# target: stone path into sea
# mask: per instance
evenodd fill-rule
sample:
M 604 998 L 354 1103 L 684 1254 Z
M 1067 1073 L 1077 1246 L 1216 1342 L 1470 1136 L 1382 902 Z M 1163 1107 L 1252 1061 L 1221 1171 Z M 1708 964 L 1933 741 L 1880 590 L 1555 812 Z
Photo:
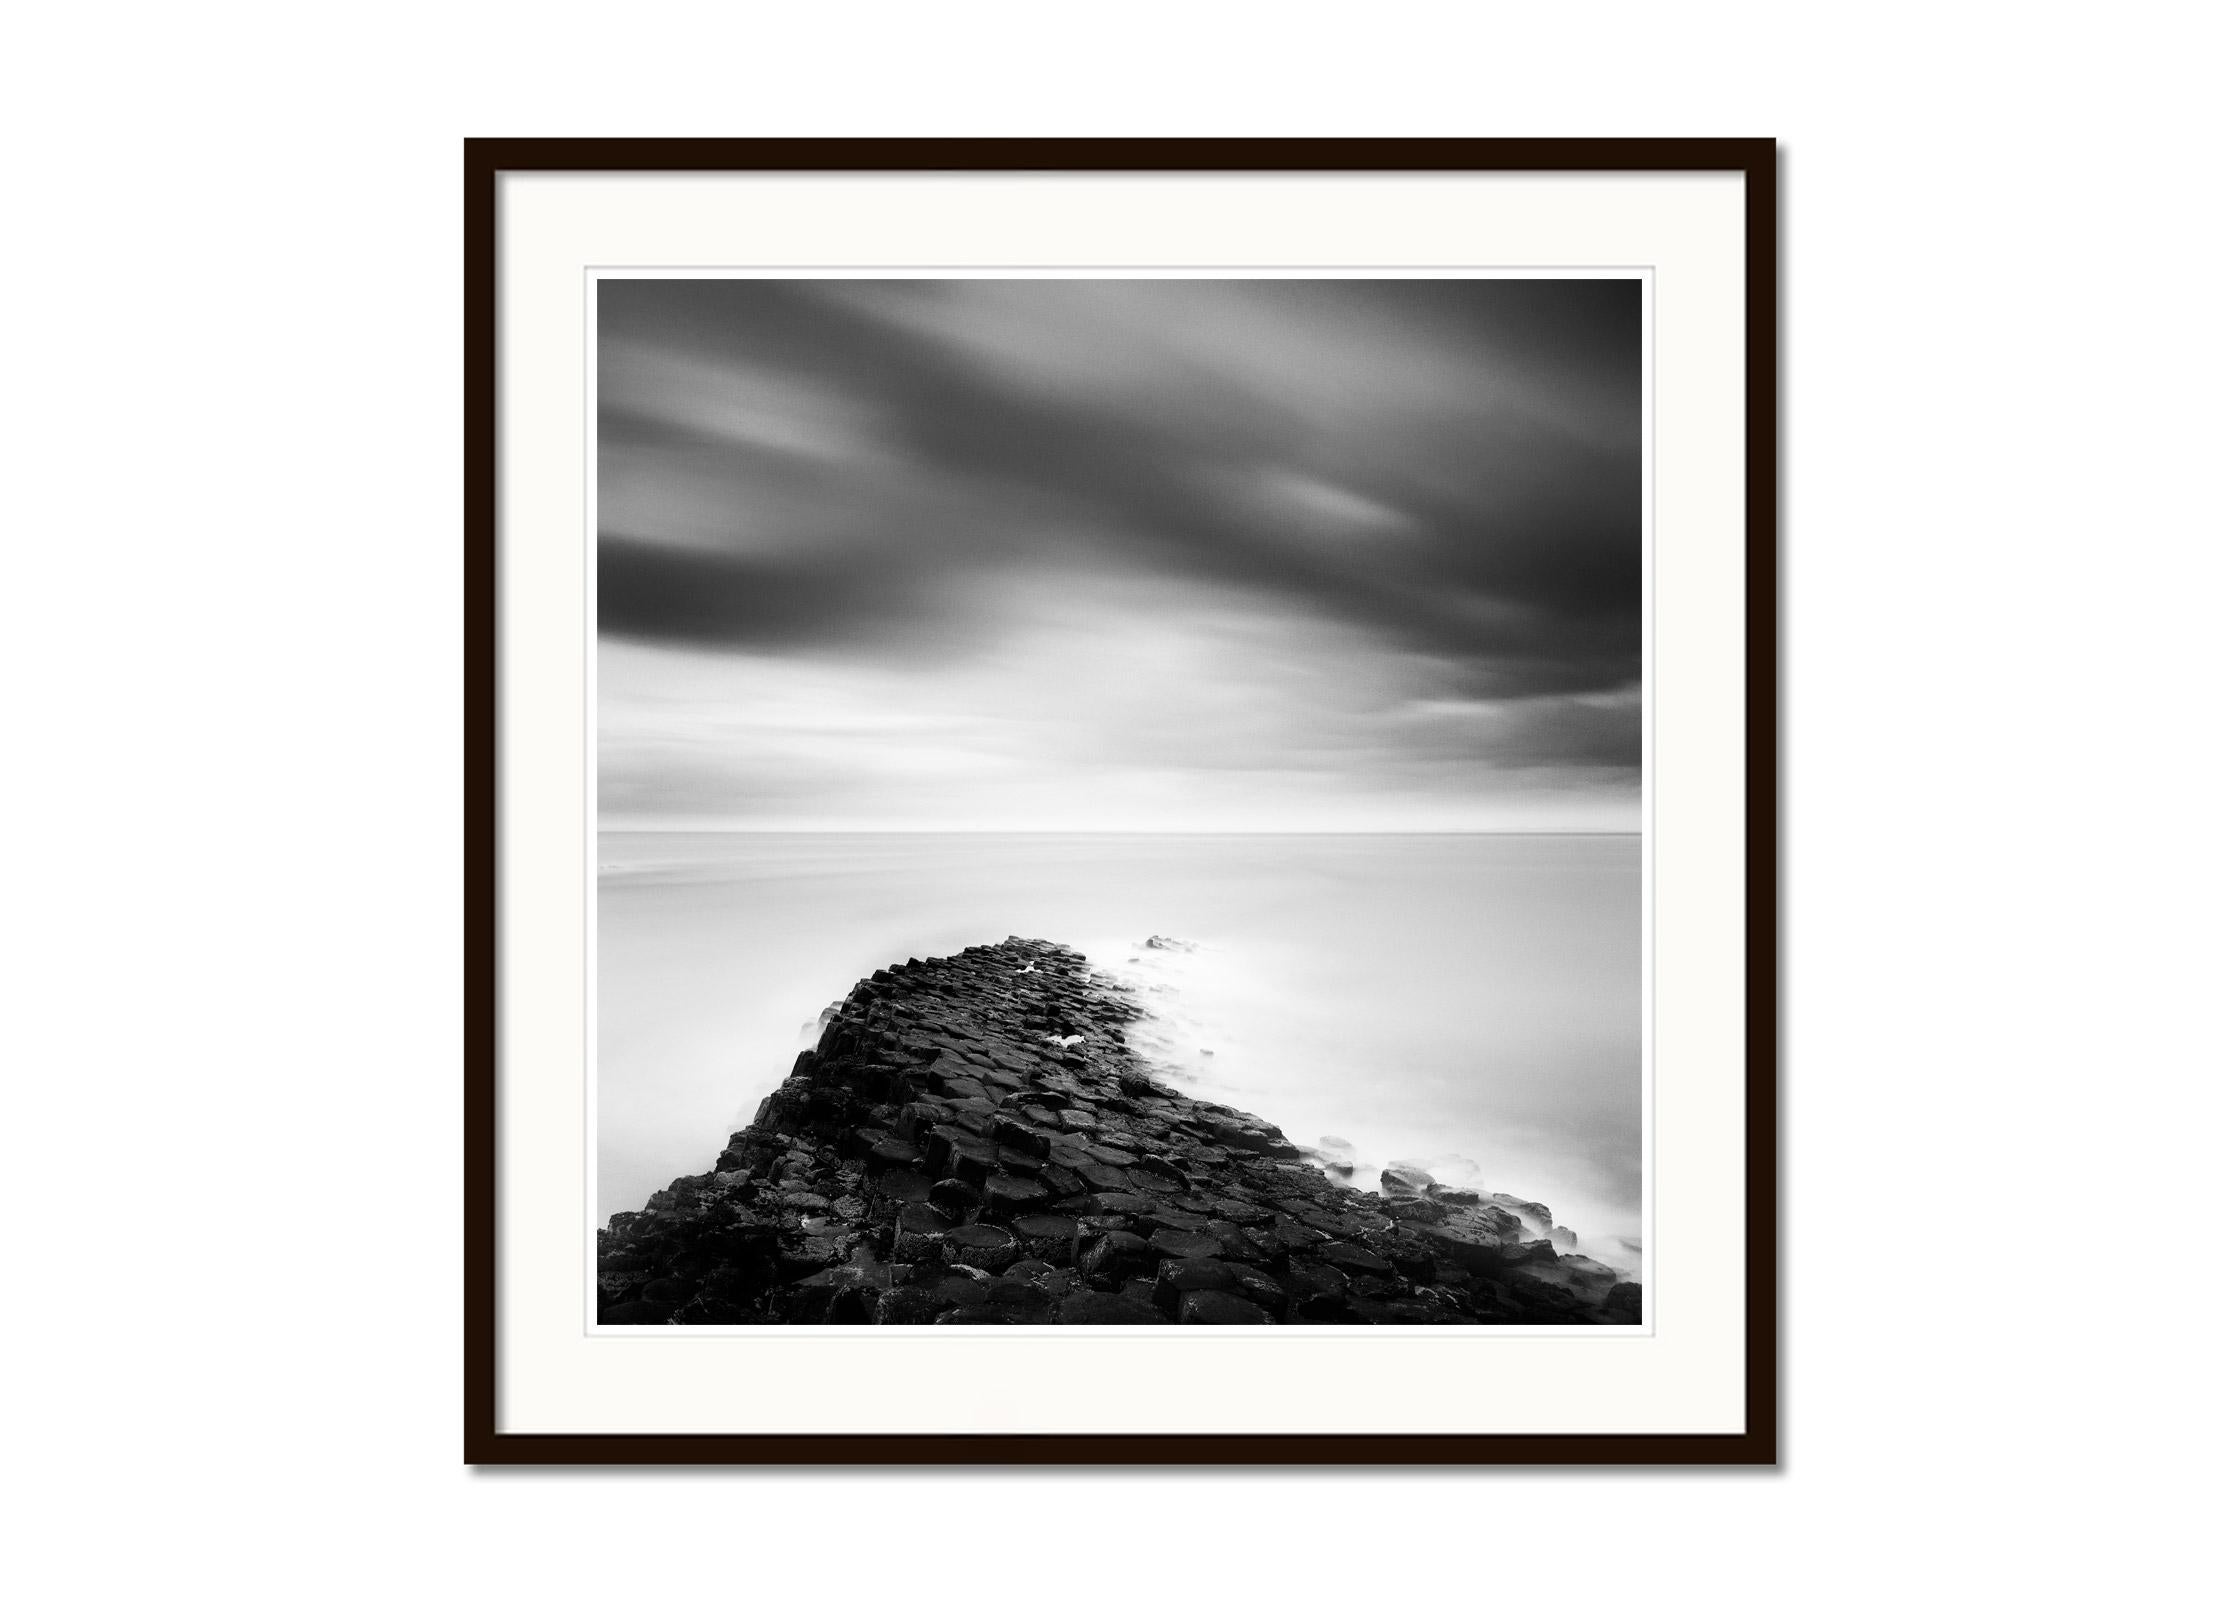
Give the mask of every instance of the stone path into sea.
M 617 1214 L 599 1234 L 599 1320 L 605 1324 L 1638 1324 L 1640 1288 L 1584 1256 L 1560 1254 L 1534 1216 L 1388 1168 L 1377 1196 L 1334 1184 L 1275 1127 L 1250 1113 L 1185 1097 L 1152 1076 L 1124 1039 L 1134 1006 L 1072 949 L 1018 938 L 889 968 L 859 982 L 789 1077 L 704 1174 L 679 1178 L 637 1212 Z

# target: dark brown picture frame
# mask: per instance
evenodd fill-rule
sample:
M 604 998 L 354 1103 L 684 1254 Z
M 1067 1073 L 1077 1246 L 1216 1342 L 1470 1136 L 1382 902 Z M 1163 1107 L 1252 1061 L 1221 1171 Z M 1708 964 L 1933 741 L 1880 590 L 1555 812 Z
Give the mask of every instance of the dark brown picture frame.
M 1777 1444 L 1776 1171 L 1776 325 L 1775 143 L 1769 139 L 1147 140 L 926 140 L 470 139 L 465 141 L 466 607 L 465 1460 L 475 1464 L 926 1463 L 1261 1464 L 1774 1464 Z M 499 236 L 501 183 L 510 174 L 572 172 L 955 172 L 1740 173 L 1745 185 L 1746 697 L 1746 1178 L 1745 1428 L 1734 1434 L 1117 1434 L 526 1434 L 499 1431 L 498 1311 L 499 851 Z

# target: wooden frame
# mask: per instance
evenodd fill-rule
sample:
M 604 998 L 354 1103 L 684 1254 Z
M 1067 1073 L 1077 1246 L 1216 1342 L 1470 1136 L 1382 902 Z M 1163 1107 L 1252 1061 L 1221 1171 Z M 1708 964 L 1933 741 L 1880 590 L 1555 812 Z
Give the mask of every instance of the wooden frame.
M 1776 289 L 1775 150 L 1772 140 L 673 140 L 473 139 L 465 142 L 466 590 L 466 1248 L 465 1458 L 472 1463 L 1085 1463 L 1294 1464 L 1323 1463 L 1772 1464 L 1776 1449 L 1776 1037 Z M 1746 1016 L 1746 1426 L 1733 1434 L 627 1434 L 504 1433 L 499 1426 L 498 1202 L 499 968 L 499 446 L 500 184 L 508 174 L 728 171 L 1110 173 L 1498 172 L 1739 174 L 1745 182 L 1746 696 Z

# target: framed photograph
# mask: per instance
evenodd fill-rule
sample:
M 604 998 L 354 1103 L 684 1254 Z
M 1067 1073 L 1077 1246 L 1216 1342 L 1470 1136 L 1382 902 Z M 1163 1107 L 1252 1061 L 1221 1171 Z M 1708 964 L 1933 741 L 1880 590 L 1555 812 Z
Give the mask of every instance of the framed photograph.
M 466 147 L 468 898 L 466 1459 L 474 1462 L 1769 1463 L 1775 1459 L 1775 197 L 1772 141 L 469 141 Z

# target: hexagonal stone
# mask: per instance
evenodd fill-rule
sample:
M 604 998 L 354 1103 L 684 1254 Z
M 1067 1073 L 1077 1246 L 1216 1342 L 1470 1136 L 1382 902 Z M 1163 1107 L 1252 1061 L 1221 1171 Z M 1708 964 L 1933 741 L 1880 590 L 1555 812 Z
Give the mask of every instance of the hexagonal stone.
M 1160 1262 L 1154 1282 L 1154 1305 L 1169 1316 L 1177 1314 L 1183 1295 L 1200 1289 L 1215 1289 L 1233 1293 L 1241 1292 L 1236 1275 L 1228 1264 L 1217 1260 L 1170 1258 Z
M 989 1217 L 1006 1217 L 1038 1209 L 1048 1201 L 1049 1195 L 1044 1186 L 1036 1179 L 1009 1172 L 1001 1172 L 989 1178 L 982 1187 L 982 1215 Z
M 992 1273 L 1000 1272 L 1019 1257 L 1019 1244 L 1007 1229 L 987 1224 L 973 1224 L 949 1230 L 945 1237 L 948 1260 Z
M 864 1154 L 869 1169 L 875 1172 L 891 1168 L 908 1168 L 917 1161 L 919 1152 L 913 1144 L 899 1137 L 885 1136 L 873 1143 Z
M 1051 1144 L 1046 1133 L 1013 1116 L 1000 1114 L 990 1123 L 989 1134 L 997 1144 L 1025 1152 L 1033 1156 L 1038 1164 L 1048 1153 Z
M 945 1167 L 945 1175 L 965 1183 L 979 1185 L 1000 1170 L 1000 1159 L 996 1145 L 974 1136 L 950 1141 Z
M 954 1224 L 951 1217 L 927 1204 L 906 1205 L 896 1219 L 891 1252 L 897 1261 L 920 1262 L 940 1259 L 943 1251 L 943 1237 Z
M 1039 1168 L 1035 1175 L 1053 1194 L 1061 1196 L 1075 1196 L 1087 1194 L 1089 1190 L 1086 1181 L 1073 1169 L 1051 1162 Z
M 1229 1263 L 1235 1273 L 1236 1291 L 1279 1318 L 1288 1309 L 1289 1296 L 1281 1284 L 1270 1274 L 1256 1267 L 1242 1263 Z
M 1127 1231 L 1104 1232 L 1092 1243 L 1086 1244 L 1080 1259 L 1080 1268 L 1085 1278 L 1094 1285 L 1108 1288 L 1151 1271 L 1158 1259 L 1147 1241 Z
M 1322 1243 L 1318 1251 L 1323 1260 L 1346 1271 L 1376 1274 L 1389 1274 L 1394 1270 L 1391 1262 L 1384 1257 L 1355 1244 L 1340 1239 Z

